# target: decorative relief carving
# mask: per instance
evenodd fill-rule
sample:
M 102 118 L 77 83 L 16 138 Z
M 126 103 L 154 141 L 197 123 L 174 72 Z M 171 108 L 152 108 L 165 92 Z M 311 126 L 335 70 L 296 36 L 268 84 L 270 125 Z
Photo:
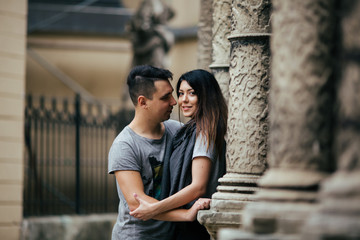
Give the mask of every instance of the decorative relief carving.
M 331 165 L 331 142 L 332 114 L 333 110 L 330 106 L 334 105 L 333 82 L 334 84 L 333 71 L 332 47 L 334 23 L 331 13 L 331 1 L 323 0 L 314 1 L 309 0 L 305 1 L 274 1 L 272 46 L 272 79 L 270 97 L 271 110 L 270 115 L 271 130 L 269 139 L 271 146 L 268 161 L 271 167 L 278 167 L 319 170 L 328 171 Z
M 337 128 L 335 132 L 336 145 L 336 156 L 338 164 L 337 171 L 321 183 L 320 193 L 318 194 L 319 206 L 317 211 L 313 213 L 306 221 L 301 239 L 360 239 L 360 173 L 360 97 L 359 93 L 360 89 L 360 24 L 359 20 L 360 6 L 360 1 L 352 0 L 354 1 L 341 1 L 336 10 L 341 22 L 342 38 L 340 50 L 340 57 L 336 59 L 340 67 L 341 71 L 339 86 L 336 90 L 338 99 L 337 120 Z
M 198 26 L 199 27 L 198 34 L 198 60 L 197 62 L 198 68 L 209 70 L 209 67 L 212 62 L 212 21 L 213 23 L 212 14 L 213 13 L 212 6 L 212 0 L 201 0 L 201 3 L 200 18 Z
M 227 103 L 228 103 L 229 99 L 229 85 L 230 77 L 229 73 L 228 68 L 212 68 L 212 71 L 219 84 L 220 88 Z
M 213 55 L 213 63 L 211 67 L 228 102 L 229 113 L 228 128 L 226 139 L 227 145 L 226 159 L 227 165 L 227 173 L 219 180 L 220 184 L 218 190 L 212 197 L 211 210 L 199 212 L 198 221 L 205 225 L 215 240 L 218 228 L 225 226 L 239 229 L 242 223 L 241 217 L 243 206 L 254 199 L 253 194 L 256 190 L 256 184 L 259 177 L 266 169 L 267 140 L 268 131 L 267 114 L 268 110 L 267 97 L 269 89 L 269 63 L 270 53 L 268 32 L 258 31 L 254 28 L 242 35 L 234 36 L 230 29 L 236 29 L 237 26 L 230 26 L 228 14 L 230 6 L 230 0 L 214 0 Z M 253 14 L 264 14 L 264 16 L 251 15 L 251 20 L 269 18 L 269 12 L 264 13 L 259 11 Z M 261 1 L 260 6 L 266 2 L 269 6 L 269 1 Z
M 232 21 L 231 28 L 232 34 L 257 33 L 271 33 L 270 26 L 270 19 L 271 5 L 270 0 L 233 0 L 232 9 Z
M 230 34 L 231 30 L 231 0 L 225 0 L 221 1 L 213 1 L 213 22 L 214 22 L 212 30 L 213 36 L 212 46 L 213 48 L 213 64 L 229 64 L 230 52 L 230 43 L 228 37 Z
M 268 38 L 264 38 L 242 39 L 236 39 L 232 41 L 231 48 L 230 76 L 231 80 L 229 87 L 230 100 L 229 101 L 229 114 L 227 144 L 227 166 L 228 172 L 249 173 L 262 174 L 266 167 L 267 144 L 268 124 L 268 108 L 269 76 L 270 51 Z

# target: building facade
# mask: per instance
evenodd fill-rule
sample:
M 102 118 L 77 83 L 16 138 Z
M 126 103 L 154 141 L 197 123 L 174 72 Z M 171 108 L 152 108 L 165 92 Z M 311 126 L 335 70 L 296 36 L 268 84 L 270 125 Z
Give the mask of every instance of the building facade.
M 23 161 L 24 139 L 23 129 L 24 119 L 25 74 L 26 40 L 27 12 L 27 1 L 22 0 L 18 1 L 0 1 L 0 101 L 0 189 L 1 193 L 0 200 L 0 233 L 1 239 L 16 240 L 20 238 L 20 228 L 22 220 L 22 202 L 23 180 Z

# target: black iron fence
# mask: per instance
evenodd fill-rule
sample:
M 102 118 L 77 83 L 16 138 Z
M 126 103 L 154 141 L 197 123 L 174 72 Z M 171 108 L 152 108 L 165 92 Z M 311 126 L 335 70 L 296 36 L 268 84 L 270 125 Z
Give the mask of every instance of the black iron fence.
M 107 159 L 108 151 L 115 136 L 133 115 L 133 111 L 122 111 L 117 114 L 113 114 L 101 105 L 88 104 L 81 101 L 78 95 L 73 100 L 63 99 L 63 100 L 40 97 L 27 96 L 25 112 L 25 140 L 26 144 L 24 186 L 24 216 L 95 213 L 117 212 L 118 200 L 114 176 L 108 176 L 107 171 Z

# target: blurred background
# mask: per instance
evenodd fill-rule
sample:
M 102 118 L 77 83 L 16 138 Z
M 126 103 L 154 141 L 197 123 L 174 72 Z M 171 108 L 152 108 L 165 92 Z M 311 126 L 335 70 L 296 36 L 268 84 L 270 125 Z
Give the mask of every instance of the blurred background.
M 0 188 L 3 193 L 0 202 L 0 239 L 44 239 L 43 234 L 52 234 L 49 239 L 63 235 L 56 230 L 46 231 L 36 221 L 52 222 L 63 221 L 61 216 L 68 215 L 74 216 L 67 226 L 76 228 L 84 239 L 106 239 L 109 235 L 116 217 L 118 202 L 114 176 L 107 174 L 107 155 L 113 139 L 132 118 L 134 112 L 132 103 L 127 98 L 126 78 L 135 61 L 134 48 L 146 51 L 155 47 L 145 44 L 155 38 L 160 48 L 161 67 L 167 68 L 174 73 L 174 85 L 181 74 L 197 67 L 198 29 L 200 0 L 32 0 L 14 1 L 0 0 L 0 58 L 1 110 L 0 123 L 1 127 L 0 140 Z M 100 214 L 93 221 L 101 222 L 89 228 L 75 227 L 76 217 L 85 215 L 88 222 L 90 214 Z M 178 119 L 177 111 L 173 111 L 172 118 Z M 164 10 L 171 14 L 164 20 Z M 142 28 L 146 34 L 138 33 Z M 80 220 L 78 224 L 82 224 L 85 220 Z M 47 217 L 55 217 L 50 221 Z M 90 231 L 99 227 L 98 231 Z
M 25 130 L 24 161 L 23 173 L 15 173 L 16 185 L 21 184 L 23 194 L 6 200 L 11 205 L 17 201 L 22 213 L 18 216 L 10 214 L 15 218 L 3 220 L 7 222 L 19 222 L 19 216 L 24 216 L 23 224 L 30 225 L 35 221 L 51 216 L 101 214 L 113 214 L 101 222 L 111 222 L 106 229 L 97 231 L 108 236 L 116 216 L 118 201 L 114 177 L 107 174 L 107 155 L 113 139 L 132 118 L 134 113 L 132 104 L 127 95 L 126 78 L 134 63 L 153 63 L 136 59 L 134 48 L 142 50 L 140 58 L 153 54 L 155 48 L 151 41 L 157 41 L 161 53 L 157 55 L 158 67 L 167 68 L 174 73 L 173 86 L 182 73 L 197 68 L 198 30 L 200 0 L 28 0 L 26 10 L 23 3 L 1 1 L 2 12 L 14 17 L 12 25 L 4 35 L 11 36 L 19 17 L 27 23 L 25 35 L 20 34 L 26 45 L 24 73 L 25 77 L 25 107 L 25 128 L 21 127 L 21 116 L 8 122 Z M 31 233 L 27 233 L 33 227 L 22 227 L 23 239 L 32 239 Z M 17 231 L 11 223 L 4 231 Z M 172 118 L 179 119 L 178 111 L 174 110 Z M 27 13 L 20 11 L 28 11 L 25 19 L 19 14 Z M 10 178 L 2 174 L 5 180 Z M 18 236 L 11 233 L 7 236 Z M 165 18 L 166 10 L 169 16 Z M 10 191 L 17 192 L 18 188 Z M 9 131 L 9 135 L 15 134 Z M 12 108 L 11 104 L 6 107 Z
M 42 65 L 37 58 L 30 54 L 27 58 L 26 67 L 26 93 L 30 94 L 57 97 L 70 97 L 80 88 L 74 87 L 78 85 L 85 90 L 92 96 L 101 102 L 111 107 L 112 110 L 118 111 L 122 105 L 121 97 L 124 92 L 124 88 L 127 75 L 130 69 L 133 55 L 129 31 L 126 30 L 126 26 L 140 5 L 141 0 L 95 0 L 91 1 L 75 0 L 29 0 L 28 11 L 28 33 L 27 46 L 40 58 L 47 62 Z M 165 0 L 164 2 L 174 10 L 175 14 L 173 18 L 169 20 L 167 27 L 175 36 L 175 42 L 168 53 L 168 62 L 167 66 L 174 74 L 175 81 L 184 72 L 196 68 L 197 32 L 197 25 L 199 18 L 200 0 Z M 68 83 L 51 72 L 45 64 L 50 64 L 65 74 L 72 80 Z
M 118 201 L 114 176 L 107 175 L 107 155 L 113 139 L 132 118 L 134 110 L 127 97 L 126 77 L 134 63 L 148 62 L 170 69 L 174 74 L 173 85 L 183 72 L 197 68 L 212 69 L 228 102 L 229 112 L 227 139 L 227 172 L 221 181 L 217 192 L 212 198 L 213 206 L 198 217 L 214 237 L 224 226 L 238 228 L 233 239 L 238 239 L 239 231 L 254 239 L 274 238 L 289 239 L 359 239 L 359 194 L 360 190 L 359 149 L 359 81 L 360 71 L 359 22 L 360 2 L 353 0 L 342 1 L 312 0 L 305 1 L 267 0 L 250 1 L 168 0 L 121 1 L 117 0 L 0 0 L 0 239 L 87 239 L 109 239 L 116 216 Z M 171 117 L 178 120 L 176 108 Z
M 107 175 L 107 154 L 114 138 L 133 117 L 133 105 L 127 96 L 126 77 L 133 65 L 150 64 L 170 69 L 174 74 L 173 85 L 182 73 L 196 68 L 197 56 L 197 28 L 200 5 L 199 1 L 187 0 L 172 0 L 168 1 L 152 0 L 141 1 L 127 0 L 29 0 L 28 6 L 26 74 L 25 140 L 26 144 L 25 164 L 24 216 L 42 216 L 62 214 L 82 214 L 116 212 L 118 200 L 114 178 Z M 172 118 L 179 119 L 174 110 Z M 154 49 L 158 49 L 161 53 L 157 54 Z

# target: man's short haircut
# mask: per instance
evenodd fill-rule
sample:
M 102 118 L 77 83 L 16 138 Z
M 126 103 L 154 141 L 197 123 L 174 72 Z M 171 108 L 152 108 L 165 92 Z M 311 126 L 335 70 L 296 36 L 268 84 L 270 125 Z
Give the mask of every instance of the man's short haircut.
M 132 101 L 135 106 L 137 105 L 137 100 L 140 95 L 142 95 L 149 99 L 153 99 L 153 95 L 156 90 L 154 82 L 160 80 L 168 80 L 166 81 L 172 80 L 173 74 L 168 70 L 155 67 L 148 65 L 141 65 L 133 68 L 130 72 L 127 79 L 127 83 L 130 97 Z

